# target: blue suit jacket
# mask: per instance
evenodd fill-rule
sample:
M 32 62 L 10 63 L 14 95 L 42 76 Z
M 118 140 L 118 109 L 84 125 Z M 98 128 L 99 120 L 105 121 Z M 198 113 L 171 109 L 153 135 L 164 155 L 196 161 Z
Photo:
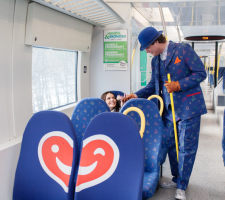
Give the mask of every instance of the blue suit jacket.
M 181 90 L 177 92 L 173 92 L 175 111 L 179 118 L 183 120 L 188 119 L 207 113 L 206 107 L 203 95 L 200 84 L 206 77 L 205 67 L 199 57 L 192 48 L 189 44 L 175 43 L 170 41 L 168 48 L 165 69 L 165 74 L 170 73 L 171 77 L 171 81 L 179 81 L 180 87 L 181 85 Z M 147 98 L 153 94 L 161 95 L 159 84 L 160 54 L 152 59 L 152 76 L 151 80 L 146 87 L 142 89 L 135 93 L 139 97 L 143 98 Z

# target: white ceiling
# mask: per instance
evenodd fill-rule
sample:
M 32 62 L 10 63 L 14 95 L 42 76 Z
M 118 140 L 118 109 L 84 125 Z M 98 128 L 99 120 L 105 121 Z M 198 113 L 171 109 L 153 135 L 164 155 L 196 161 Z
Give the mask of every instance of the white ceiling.
M 150 22 L 151 26 L 155 27 L 158 31 L 163 30 L 161 18 L 159 10 L 159 1 L 162 8 L 164 15 L 165 22 L 167 34 L 168 39 L 177 42 L 179 42 L 177 27 L 180 29 L 181 39 L 182 42 L 188 42 L 184 38 L 188 36 L 201 36 L 220 35 L 225 36 L 225 0 L 203 1 L 180 1 L 174 0 L 166 1 L 168 0 L 150 1 L 142 0 L 142 4 L 141 1 L 129 1 L 137 11 L 141 14 Z M 215 52 L 215 43 L 214 41 L 211 43 L 206 42 L 204 43 L 195 43 L 195 48 L 196 52 L 200 55 L 211 55 L 214 50 Z M 144 27 L 139 28 L 135 27 L 132 32 L 133 35 L 138 35 Z

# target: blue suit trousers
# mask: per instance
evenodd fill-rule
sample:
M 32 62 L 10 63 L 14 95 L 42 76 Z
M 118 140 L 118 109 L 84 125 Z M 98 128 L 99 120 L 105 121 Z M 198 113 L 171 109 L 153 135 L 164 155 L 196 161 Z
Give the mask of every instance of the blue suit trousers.
M 171 171 L 173 178 L 172 180 L 176 183 L 177 183 L 177 188 L 179 189 L 186 190 L 187 187 L 189 182 L 195 159 L 198 147 L 199 136 L 200 126 L 200 122 L 201 116 L 197 116 L 195 117 L 190 119 L 184 120 L 180 120 L 176 122 L 177 126 L 179 151 L 179 162 L 178 164 L 177 159 L 175 141 L 174 130 L 173 126 L 173 122 L 165 118 L 163 120 L 164 125 L 165 129 L 165 132 L 163 136 L 166 143 L 166 146 L 168 153 L 170 163 Z

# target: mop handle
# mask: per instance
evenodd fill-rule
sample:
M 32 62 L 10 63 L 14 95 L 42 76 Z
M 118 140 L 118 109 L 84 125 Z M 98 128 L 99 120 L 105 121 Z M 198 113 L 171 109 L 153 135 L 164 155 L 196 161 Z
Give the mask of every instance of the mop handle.
M 171 91 L 170 95 L 171 103 L 172 110 L 173 122 L 174 128 L 175 142 L 176 146 L 177 160 L 179 163 L 179 158 L 178 154 L 179 156 L 178 143 L 177 132 L 176 123 L 175 116 L 174 105 L 173 98 L 173 94 Z M 171 82 L 170 74 L 167 74 L 168 82 L 168 83 L 172 83 Z

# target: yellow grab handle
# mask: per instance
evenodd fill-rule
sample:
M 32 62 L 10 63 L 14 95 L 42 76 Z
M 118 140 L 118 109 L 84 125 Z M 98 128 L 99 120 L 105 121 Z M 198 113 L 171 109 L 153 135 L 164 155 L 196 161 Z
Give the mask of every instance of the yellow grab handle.
M 179 163 L 179 158 L 178 153 L 179 155 L 178 144 L 177 131 L 176 126 L 175 113 L 174 108 L 173 95 L 174 94 L 170 93 L 171 104 L 172 110 L 173 120 L 174 128 L 175 142 L 176 146 L 177 160 Z M 168 83 L 172 83 L 171 82 L 170 74 L 167 74 L 168 82 Z
M 220 55 L 219 53 L 218 62 L 217 67 L 218 65 L 217 70 L 217 79 L 218 77 L 219 67 L 220 59 Z
M 131 107 L 127 109 L 122 113 L 125 115 L 126 115 L 130 112 L 132 111 L 136 111 L 140 116 L 141 120 L 141 127 L 139 133 L 140 131 L 140 135 L 142 139 L 143 137 L 143 136 L 145 129 L 145 118 L 144 114 L 139 108 L 135 107 Z
M 133 65 L 133 63 L 135 52 L 136 49 L 133 49 L 132 57 L 131 64 L 131 68 Z
M 150 100 L 154 98 L 157 98 L 160 102 L 160 116 L 162 116 L 164 105 L 163 100 L 160 96 L 156 95 L 150 95 L 152 96 L 148 97 L 148 100 Z

